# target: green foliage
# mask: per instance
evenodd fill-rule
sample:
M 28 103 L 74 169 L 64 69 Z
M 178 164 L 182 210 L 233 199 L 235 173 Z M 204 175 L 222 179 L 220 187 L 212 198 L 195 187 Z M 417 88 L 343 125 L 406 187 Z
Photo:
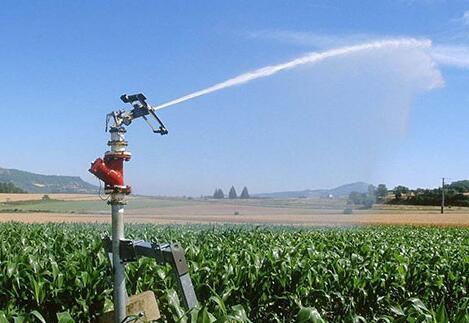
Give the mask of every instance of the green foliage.
M 303 308 L 299 311 L 297 319 L 297 323 L 325 323 L 318 311 L 314 308 L 309 307 L 307 308 Z
M 385 201 L 388 191 L 388 190 L 385 184 L 379 184 L 376 190 L 376 192 L 377 202 L 382 203 Z
M 400 186 L 394 189 L 395 199 L 386 202 L 390 204 L 415 205 L 437 206 L 441 205 L 442 195 L 441 189 L 422 189 L 410 190 L 407 188 Z M 467 181 L 456 182 L 455 186 L 451 185 L 445 186 L 445 205 L 450 206 L 461 206 L 465 207 L 469 206 L 469 196 L 464 195 L 465 190 L 464 186 Z
M 412 322 L 444 323 L 454 322 L 463 323 L 469 322 L 469 299 L 466 298 L 461 300 L 460 304 L 454 309 L 455 314 L 452 320 L 449 316 L 444 303 L 442 302 L 435 310 L 427 307 L 419 298 L 410 298 L 401 305 L 403 306 L 392 306 L 390 309 L 394 316 L 384 316 L 380 318 L 383 321 L 399 323 Z
M 213 198 L 216 199 L 224 199 L 225 196 L 222 190 L 223 189 L 216 189 L 213 195 Z
M 248 199 L 250 198 L 249 193 L 247 187 L 244 187 L 240 196 L 240 199 Z
M 355 192 L 351 192 L 349 195 L 349 201 L 354 204 L 357 205 L 361 205 L 365 202 L 367 194 L 363 193 Z
M 195 322 L 357 322 L 468 322 L 469 228 L 425 228 L 399 227 L 316 229 L 298 229 L 286 227 L 220 226 L 175 226 L 127 225 L 126 238 L 180 242 L 184 247 L 200 306 L 189 314 L 183 309 L 177 295 L 177 283 L 169 267 L 160 266 L 152 259 L 142 259 L 127 266 L 128 286 L 129 295 L 151 289 L 155 292 L 164 321 Z M 100 239 L 102 232 L 110 229 L 108 225 L 90 224 L 35 224 L 3 223 L 0 227 L 0 322 L 22 322 L 84 322 L 91 321 L 108 308 L 112 298 L 112 285 L 109 267 Z
M 237 193 L 233 185 L 230 189 L 229 194 L 229 199 L 236 199 L 237 197 Z
M 400 185 L 398 186 L 397 186 L 393 189 L 395 196 L 396 199 L 399 200 L 403 198 L 403 195 L 405 195 L 409 193 L 410 192 L 409 188 L 401 185 Z
M 25 213 L 30 212 L 46 212 L 69 213 L 96 213 L 105 212 L 109 210 L 108 206 L 100 200 L 86 200 L 82 201 L 76 200 L 68 201 L 64 201 L 50 198 L 50 200 L 44 200 L 12 201 L 4 205 L 0 204 L 0 213 L 5 212 L 21 212 Z M 126 208 L 127 210 L 131 210 L 155 208 L 166 207 L 183 206 L 200 205 L 199 202 L 186 199 L 170 198 L 138 197 L 134 197 Z
M 26 193 L 25 191 L 15 186 L 13 183 L 9 182 L 7 183 L 0 183 L 0 193 Z
M 349 195 L 349 202 L 355 205 L 360 205 L 364 208 L 367 209 L 371 208 L 376 201 L 376 191 L 374 187 L 375 186 L 369 185 L 368 189 L 368 193 L 351 192 Z
M 61 312 L 56 314 L 57 319 L 58 323 L 75 323 L 75 321 L 72 317 L 68 311 L 64 312 Z
M 447 186 L 446 185 L 444 186 L 451 190 L 454 190 L 459 193 L 464 193 L 469 192 L 469 180 L 463 180 L 459 181 L 456 181 Z

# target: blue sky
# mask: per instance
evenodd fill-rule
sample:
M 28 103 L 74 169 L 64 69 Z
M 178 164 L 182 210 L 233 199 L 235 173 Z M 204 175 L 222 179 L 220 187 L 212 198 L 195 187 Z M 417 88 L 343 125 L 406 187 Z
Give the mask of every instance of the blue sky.
M 104 130 L 105 113 L 124 107 L 118 97 L 124 93 L 143 92 L 156 105 L 209 86 L 250 70 L 287 61 L 309 52 L 395 38 L 412 38 L 432 41 L 431 48 L 379 50 L 335 58 L 313 65 L 307 65 L 176 105 L 159 111 L 170 132 L 166 137 L 154 136 L 140 119 L 129 128 L 128 137 L 133 158 L 126 166 L 127 181 L 137 193 L 169 195 L 190 195 L 211 194 L 215 187 L 246 186 L 253 192 L 323 188 L 361 180 L 376 184 L 419 186 L 437 186 L 442 176 L 455 180 L 469 177 L 469 1 L 420 0 L 408 1 L 267 1 L 4 1 L 0 13 L 0 87 L 2 124 L 0 128 L 2 147 L 0 166 L 50 174 L 78 175 L 92 183 L 97 183 L 87 171 L 90 162 L 105 152 L 108 137 Z

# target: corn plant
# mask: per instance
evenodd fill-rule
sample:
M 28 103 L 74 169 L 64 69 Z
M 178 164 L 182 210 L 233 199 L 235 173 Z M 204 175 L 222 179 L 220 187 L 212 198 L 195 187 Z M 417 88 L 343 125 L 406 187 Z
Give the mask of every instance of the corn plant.
M 195 289 L 201 305 L 190 312 L 185 311 L 179 301 L 176 282 L 169 267 L 158 266 L 152 259 L 142 259 L 127 266 L 127 286 L 129 295 L 151 289 L 155 292 L 162 316 L 161 321 L 174 322 L 442 322 L 468 322 L 469 228 L 375 227 L 349 228 L 305 228 L 219 225 L 215 226 L 179 226 L 127 225 L 126 237 L 157 241 L 178 241 L 184 246 Z M 112 284 L 109 265 L 100 241 L 103 232 L 111 230 L 107 224 L 33 224 L 5 223 L 0 226 L 0 322 L 89 322 L 112 307 Z

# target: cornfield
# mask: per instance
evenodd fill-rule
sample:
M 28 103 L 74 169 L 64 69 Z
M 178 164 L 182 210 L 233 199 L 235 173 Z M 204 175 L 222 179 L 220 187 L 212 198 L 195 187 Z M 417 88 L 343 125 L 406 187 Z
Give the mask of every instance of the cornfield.
M 162 321 L 175 322 L 412 322 L 469 322 L 468 278 L 469 274 L 469 228 L 382 227 L 309 229 L 304 228 L 239 226 L 177 226 L 127 225 L 126 237 L 164 242 L 177 240 L 184 246 L 194 285 L 201 305 L 190 313 L 186 313 L 179 302 L 175 280 L 169 267 L 158 266 L 153 259 L 142 259 L 127 266 L 127 285 L 129 295 L 150 289 L 155 292 L 162 315 Z M 6 223 L 0 225 L 0 322 L 90 322 L 112 307 L 112 283 L 108 261 L 101 245 L 101 236 L 111 228 L 107 225 L 89 224 L 32 224 Z

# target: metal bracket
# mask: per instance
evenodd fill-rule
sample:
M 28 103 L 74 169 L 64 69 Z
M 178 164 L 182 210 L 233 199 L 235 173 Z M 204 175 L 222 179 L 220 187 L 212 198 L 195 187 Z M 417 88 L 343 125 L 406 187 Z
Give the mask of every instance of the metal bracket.
M 141 93 L 130 95 L 125 94 L 120 97 L 122 102 L 131 104 L 133 108 L 128 114 L 123 118 L 127 120 L 126 126 L 130 124 L 132 120 L 137 118 L 142 117 L 155 134 L 156 133 L 163 135 L 168 134 L 168 131 L 163 123 L 159 117 L 157 116 L 153 107 L 147 104 L 146 97 Z M 158 129 L 155 129 L 148 119 L 146 115 L 152 115 L 156 120 L 159 124 Z
M 183 248 L 181 248 L 179 244 L 172 244 L 166 243 L 160 244 L 139 240 L 120 240 L 119 251 L 122 262 L 125 263 L 136 261 L 139 257 L 147 257 L 154 258 L 160 265 L 170 264 L 177 279 L 180 291 L 182 295 L 184 305 L 188 310 L 198 305 L 198 303 L 190 276 L 189 271 L 185 257 Z M 107 253 L 112 265 L 112 242 L 109 236 L 105 236 L 103 239 L 103 246 Z
M 155 109 L 146 102 L 146 97 L 141 93 L 137 94 L 129 95 L 125 94 L 120 97 L 122 102 L 131 104 L 133 108 L 131 111 L 119 110 L 111 112 L 106 115 L 106 122 L 105 131 L 107 131 L 109 127 L 110 122 L 113 121 L 112 127 L 118 127 L 129 126 L 135 118 L 136 119 L 142 117 L 155 134 L 165 135 L 169 133 L 165 126 L 161 120 L 156 114 Z M 151 115 L 157 121 L 158 125 L 158 129 L 155 129 L 148 119 L 147 115 Z

